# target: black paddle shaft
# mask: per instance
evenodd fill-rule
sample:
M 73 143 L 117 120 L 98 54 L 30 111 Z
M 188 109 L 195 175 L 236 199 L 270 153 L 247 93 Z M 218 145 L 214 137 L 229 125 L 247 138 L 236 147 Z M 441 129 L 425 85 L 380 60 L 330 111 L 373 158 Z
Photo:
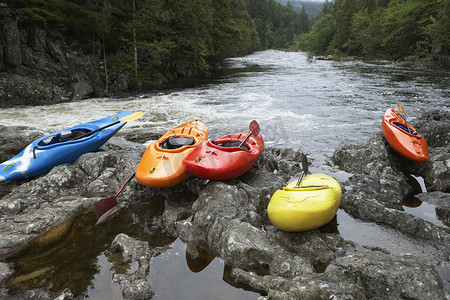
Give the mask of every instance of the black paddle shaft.
M 302 171 L 295 187 L 295 188 L 299 188 L 300 186 L 301 181 L 303 178 L 308 172 L 308 163 L 306 155 L 303 155 L 302 160 Z
M 120 123 L 120 119 L 119 121 L 117 121 L 113 123 L 109 124 L 105 126 L 92 131 L 86 133 L 73 139 L 74 140 L 82 139 L 83 138 L 91 135 L 94 134 L 94 133 L 107 128 Z

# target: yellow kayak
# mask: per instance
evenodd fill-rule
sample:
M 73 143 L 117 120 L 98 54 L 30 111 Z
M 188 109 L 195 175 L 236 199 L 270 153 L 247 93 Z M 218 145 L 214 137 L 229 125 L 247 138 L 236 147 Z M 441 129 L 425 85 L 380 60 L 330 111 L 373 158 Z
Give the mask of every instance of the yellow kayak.
M 300 187 L 296 188 L 297 180 L 293 181 L 281 190 L 277 190 L 273 195 L 268 205 L 267 210 L 268 216 L 272 224 L 282 230 L 293 232 L 306 231 L 315 229 L 329 222 L 335 215 L 341 203 L 341 188 L 338 182 L 333 178 L 324 174 L 312 174 L 303 178 L 301 182 Z

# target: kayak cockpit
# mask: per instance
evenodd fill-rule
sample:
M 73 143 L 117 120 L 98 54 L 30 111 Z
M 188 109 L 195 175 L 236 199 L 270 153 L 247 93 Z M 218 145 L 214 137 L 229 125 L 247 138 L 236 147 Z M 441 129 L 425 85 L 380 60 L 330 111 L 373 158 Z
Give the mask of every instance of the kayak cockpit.
M 57 134 L 50 136 L 47 137 L 38 142 L 37 146 L 46 146 L 78 139 L 83 136 L 90 132 L 92 130 L 84 129 L 66 129 L 68 130 L 63 130 L 61 131 Z
M 417 135 L 417 132 L 415 131 L 410 127 L 409 131 L 408 132 L 408 128 L 401 124 L 396 122 L 392 122 L 393 125 L 402 130 L 406 132 L 407 133 L 414 134 L 412 135 Z
M 160 148 L 165 149 L 171 150 L 180 148 L 184 146 L 194 145 L 195 143 L 195 138 L 191 136 L 192 137 L 174 136 L 170 136 L 169 138 L 165 140 L 161 143 L 159 145 Z
M 228 141 L 221 141 L 223 142 L 210 141 L 215 145 L 221 147 L 231 148 L 232 147 L 239 147 L 240 144 L 243 143 L 239 140 L 232 140 Z M 247 151 L 251 149 L 246 145 L 244 144 L 240 146 L 240 148 L 241 148 Z

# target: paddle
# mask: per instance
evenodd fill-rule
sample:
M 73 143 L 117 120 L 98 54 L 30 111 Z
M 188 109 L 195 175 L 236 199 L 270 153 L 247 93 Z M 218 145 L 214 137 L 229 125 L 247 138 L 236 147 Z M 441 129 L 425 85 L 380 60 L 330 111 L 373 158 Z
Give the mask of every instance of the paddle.
M 411 133 L 411 131 L 409 127 L 408 123 L 406 119 L 406 111 L 404 107 L 400 104 L 397 104 L 397 107 L 400 112 L 401 113 L 403 118 L 405 121 L 407 127 L 408 133 Z
M 249 127 L 250 131 L 249 133 L 243 141 L 242 141 L 238 147 L 241 147 L 247 140 L 252 134 L 256 134 L 255 135 L 259 134 L 260 130 L 259 124 L 258 124 L 256 120 L 254 120 L 250 123 Z
M 120 119 L 117 121 L 100 128 L 97 129 L 86 133 L 82 135 L 75 138 L 74 140 L 76 140 L 81 139 L 94 133 L 112 126 L 123 122 L 126 122 L 138 119 L 142 117 L 144 113 L 140 112 L 136 112 Z
M 94 211 L 98 219 L 97 224 L 99 223 L 115 211 L 113 210 L 115 209 L 117 204 L 117 200 L 116 197 L 121 193 L 124 188 L 135 175 L 135 173 L 133 173 L 123 184 L 115 195 L 115 196 L 107 198 L 100 200 L 93 205 L 94 207 Z
M 308 163 L 306 155 L 303 155 L 302 160 L 302 171 L 300 175 L 296 185 L 295 188 L 299 188 L 301 181 L 303 178 L 308 172 Z

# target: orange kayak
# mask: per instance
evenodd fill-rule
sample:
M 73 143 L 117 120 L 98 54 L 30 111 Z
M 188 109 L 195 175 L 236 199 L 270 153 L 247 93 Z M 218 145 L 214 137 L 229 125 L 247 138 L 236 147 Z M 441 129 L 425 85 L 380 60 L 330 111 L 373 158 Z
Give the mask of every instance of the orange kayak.
M 174 186 L 182 182 L 189 177 L 189 175 L 182 164 L 183 159 L 194 150 L 198 144 L 208 139 L 208 133 L 204 124 L 199 121 L 190 121 L 168 131 L 155 142 L 149 145 L 136 169 L 136 179 L 142 185 L 153 187 L 169 187 Z
M 416 162 L 425 162 L 428 160 L 429 156 L 427 143 L 424 137 L 416 131 L 414 127 L 409 122 L 407 127 L 406 122 L 400 114 L 393 109 L 389 108 L 386 111 L 383 117 L 382 124 L 382 128 L 383 134 L 390 146 L 399 154 L 404 157 Z M 410 131 L 408 133 L 408 125 Z

